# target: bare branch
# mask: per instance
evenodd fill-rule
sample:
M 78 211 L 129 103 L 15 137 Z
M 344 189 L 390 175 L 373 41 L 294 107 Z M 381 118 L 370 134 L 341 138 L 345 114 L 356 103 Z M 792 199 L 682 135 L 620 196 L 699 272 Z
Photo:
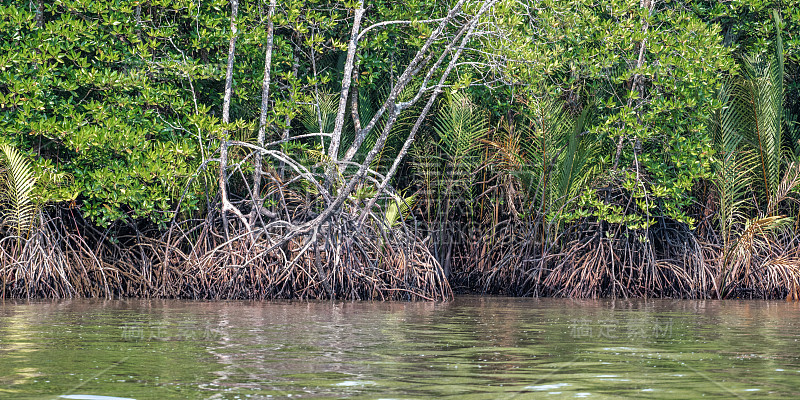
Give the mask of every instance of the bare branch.
M 368 212 L 373 207 L 378 197 L 385 189 L 414 140 L 416 132 L 418 131 L 440 92 L 442 86 L 451 72 L 455 67 L 462 52 L 468 43 L 481 16 L 497 2 L 497 0 L 489 0 L 484 3 L 479 11 L 467 25 L 467 31 L 453 55 L 447 67 L 440 78 L 438 83 L 423 109 L 420 113 L 403 146 L 377 190 L 377 195 L 372 198 L 364 209 L 359 219 L 359 225 L 362 223 Z M 453 50 L 456 40 L 453 40 L 443 54 L 427 74 L 426 79 L 430 77 L 433 71 L 438 68 L 439 64 L 449 52 Z M 417 96 L 421 94 L 424 89 L 424 84 L 420 89 Z
M 328 154 L 335 162 L 338 158 L 338 149 L 344 124 L 344 118 L 352 77 L 352 72 L 357 48 L 358 34 L 365 9 L 363 8 L 364 1 L 360 0 L 355 13 L 351 37 L 348 46 L 348 50 L 344 68 L 338 109 L 335 121 L 335 125 Z
M 420 69 L 424 65 L 430 60 L 430 55 L 427 54 L 435 42 L 440 38 L 448 23 L 455 19 L 460 13 L 465 0 L 459 0 L 450 10 L 445 18 L 440 19 L 440 23 L 417 52 L 412 60 L 398 79 L 387 98 L 382 105 L 369 122 L 359 133 L 348 151 L 344 160 L 350 161 L 356 153 L 366 137 L 372 130 L 383 115 L 390 107 L 395 108 L 396 99 Z

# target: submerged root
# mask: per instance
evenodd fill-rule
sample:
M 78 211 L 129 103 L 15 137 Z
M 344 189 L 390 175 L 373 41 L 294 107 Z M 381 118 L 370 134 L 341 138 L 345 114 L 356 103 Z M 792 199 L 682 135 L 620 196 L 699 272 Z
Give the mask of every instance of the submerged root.
M 446 300 L 452 297 L 450 282 L 463 291 L 519 296 L 598 297 L 770 298 L 800 299 L 800 246 L 792 235 L 775 235 L 768 241 L 745 241 L 732 251 L 702 239 L 680 224 L 664 220 L 645 231 L 629 231 L 600 222 L 585 220 L 568 228 L 548 246 L 536 224 L 519 221 L 505 223 L 458 241 L 452 259 L 452 274 L 449 278 L 418 234 L 402 224 L 390 228 L 375 218 L 358 227 L 356 216 L 340 212 L 318 225 L 273 226 L 262 231 L 231 224 L 226 240 L 220 218 L 177 223 L 173 235 L 132 230 L 109 232 L 92 231 L 91 225 L 63 210 L 42 217 L 39 224 L 24 241 L 10 235 L 0 239 L 0 296 L 21 298 L 108 297 L 151 297 L 205 299 L 263 299 L 286 298 L 319 299 Z
M 800 300 L 800 259 L 794 258 L 786 258 L 772 260 L 753 272 L 756 276 L 752 277 L 754 281 L 758 283 L 757 288 L 762 297 L 768 297 L 772 298 L 785 297 L 789 300 Z
M 785 298 L 789 300 L 800 300 L 800 247 L 795 237 L 789 234 L 770 236 L 738 241 L 732 249 L 726 252 L 723 248 L 718 251 L 718 273 L 719 298 Z
M 461 263 L 455 270 L 455 281 L 472 291 L 490 294 L 589 298 L 606 297 L 733 298 L 783 298 L 800 301 L 800 248 L 795 237 L 784 235 L 765 240 L 740 241 L 737 247 L 726 252 L 723 247 L 697 236 L 684 225 L 664 220 L 647 230 L 632 231 L 600 222 L 585 220 L 567 229 L 562 236 L 571 240 L 555 240 L 554 246 L 543 245 L 542 234 L 531 224 L 505 225 L 495 230 L 493 235 L 485 235 L 472 247 L 472 259 Z

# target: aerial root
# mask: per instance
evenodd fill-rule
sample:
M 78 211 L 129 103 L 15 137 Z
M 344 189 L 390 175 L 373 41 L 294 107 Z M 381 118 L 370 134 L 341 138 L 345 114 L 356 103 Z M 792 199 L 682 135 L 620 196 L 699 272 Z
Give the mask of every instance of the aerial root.
M 171 241 L 144 237 L 121 237 L 114 243 L 94 237 L 89 241 L 58 218 L 50 218 L 18 249 L 15 241 L 7 237 L 0 244 L 2 296 L 7 297 L 151 297 L 205 299 L 273 299 L 278 298 L 376 300 L 449 300 L 452 292 L 440 266 L 419 239 L 404 230 L 368 225 L 356 229 L 354 216 L 340 214 L 322 224 L 301 232 L 289 232 L 289 228 L 277 228 L 253 236 L 249 230 L 231 225 L 230 239 L 224 241 L 219 224 L 205 220 L 182 224 Z

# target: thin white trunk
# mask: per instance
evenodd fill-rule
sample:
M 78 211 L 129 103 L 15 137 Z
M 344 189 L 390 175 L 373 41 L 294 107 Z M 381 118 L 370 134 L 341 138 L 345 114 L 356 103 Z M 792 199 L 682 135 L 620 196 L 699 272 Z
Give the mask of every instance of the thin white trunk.
M 353 191 L 358 183 L 362 181 L 371 163 L 382 149 L 397 118 L 402 109 L 411 105 L 410 103 L 396 104 L 397 97 L 404 88 L 419 70 L 424 60 L 429 59 L 424 53 L 418 52 L 401 77 L 396 88 L 392 92 L 382 107 L 390 109 L 386 122 L 380 135 L 360 166 L 357 172 L 340 192 L 335 200 L 310 224 L 313 225 L 322 223 L 335 211 L 339 209 Z M 463 38 L 462 43 L 465 43 L 482 15 L 492 7 L 499 0 L 485 0 L 477 14 L 473 16 L 467 24 L 471 26 L 467 30 L 469 34 Z M 457 56 L 456 53 L 439 81 L 444 82 L 455 65 L 457 60 Z M 446 25 L 458 13 L 458 9 L 454 8 L 449 12 L 448 16 L 441 24 Z M 457 39 L 455 37 L 447 47 L 452 48 Z M 463 45 L 461 45 L 457 54 L 460 55 Z M 462 0 L 455 6 L 461 8 Z M 370 123 L 376 122 L 374 117 Z M 377 197 L 382 193 L 378 192 Z M 420 88 L 421 92 L 425 88 Z
M 265 55 L 264 77 L 262 83 L 262 93 L 258 135 L 257 140 L 258 146 L 263 148 L 265 143 L 269 102 L 269 89 L 271 77 L 271 65 L 274 41 L 274 25 L 273 18 L 276 5 L 276 0 L 271 0 L 269 5 L 267 27 L 267 39 Z M 254 166 L 254 174 L 252 194 L 253 198 L 253 210 L 251 214 L 251 223 L 255 220 L 256 216 L 261 213 L 262 201 L 260 191 L 261 187 L 263 156 L 262 152 L 258 151 L 255 155 Z
M 220 154 L 219 187 L 222 205 L 221 211 L 223 219 L 224 228 L 228 237 L 228 227 L 227 212 L 233 212 L 247 227 L 247 221 L 239 210 L 235 206 L 231 204 L 228 198 L 226 176 L 229 143 L 227 126 L 225 126 L 222 133 L 220 149 Z M 230 105 L 232 94 L 232 80 L 235 50 L 237 37 L 237 33 L 236 20 L 238 12 L 238 0 L 231 0 L 231 37 L 229 43 L 229 47 L 223 103 L 222 118 L 222 124 L 227 125 L 230 121 Z
M 440 37 L 448 25 L 460 12 L 465 0 L 459 0 L 450 10 L 447 16 L 439 20 L 440 24 L 437 27 L 431 34 L 401 75 L 392 89 L 387 99 L 364 128 L 359 130 L 353 143 L 348 150 L 345 155 L 344 161 L 349 162 L 359 149 L 366 137 L 371 131 L 389 107 L 394 107 L 396 99 L 402 91 L 423 65 L 430 60 L 430 55 L 426 55 L 433 45 Z M 411 103 L 415 102 L 419 98 L 415 98 Z M 407 107 L 408 103 L 402 107 Z
M 338 161 L 338 150 L 344 125 L 345 115 L 350 87 L 352 80 L 352 74 L 357 48 L 357 43 L 364 12 L 364 1 L 360 0 L 354 16 L 354 20 L 345 63 L 344 68 L 338 109 L 331 141 L 328 153 L 330 157 L 334 162 Z

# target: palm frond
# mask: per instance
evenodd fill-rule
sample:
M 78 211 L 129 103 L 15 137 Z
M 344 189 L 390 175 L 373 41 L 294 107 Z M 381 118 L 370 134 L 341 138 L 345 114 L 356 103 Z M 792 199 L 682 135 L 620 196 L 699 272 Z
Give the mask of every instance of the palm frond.
M 782 179 L 775 192 L 769 201 L 765 215 L 775 215 L 778 211 L 778 206 L 787 199 L 792 199 L 791 193 L 800 183 L 800 163 L 796 162 L 791 162 L 787 167 Z
M 788 114 L 784 109 L 784 70 L 783 47 L 780 30 L 780 18 L 776 10 L 773 14 L 777 37 L 774 57 L 763 59 L 756 55 L 743 57 L 742 76 L 731 83 L 722 86 L 719 98 L 725 106 L 714 114 L 712 126 L 715 141 L 721 160 L 716 181 L 720 201 L 718 216 L 723 235 L 723 255 L 717 289 L 722 297 L 726 294 L 728 283 L 750 279 L 754 263 L 758 264 L 753 254 L 768 254 L 777 235 L 787 235 L 793 219 L 780 215 L 780 204 L 789 199 L 800 182 L 800 165 L 795 161 L 787 162 L 787 153 L 800 151 L 800 139 L 793 134 L 792 125 L 788 124 L 789 146 L 785 151 L 784 123 Z M 761 265 L 769 275 L 788 273 L 785 264 L 767 264 Z M 797 292 L 793 274 L 789 280 L 781 278 L 784 283 L 791 281 L 790 295 Z M 747 209 L 755 207 L 755 216 Z M 750 194 L 758 197 L 754 203 Z
M 742 64 L 743 78 L 734 83 L 730 104 L 734 118 L 744 143 L 750 146 L 758 156 L 757 181 L 762 188 L 767 201 L 775 198 L 781 179 L 781 169 L 783 161 L 784 82 L 784 66 L 783 47 L 780 29 L 780 18 L 777 11 L 773 11 L 773 16 L 777 34 L 775 56 L 765 60 L 757 55 L 745 56 Z
M 487 119 L 470 100 L 468 95 L 461 93 L 454 93 L 450 98 L 445 106 L 440 112 L 434 124 L 434 130 L 440 140 L 440 148 L 450 159 L 455 164 L 473 161 L 470 157 L 478 147 L 482 138 L 487 133 Z
M 303 110 L 300 121 L 308 133 L 329 133 L 333 131 L 334 127 L 338 104 L 338 98 L 337 94 L 333 94 L 321 93 L 317 104 L 309 104 Z
M 559 160 L 558 169 L 554 169 L 556 176 L 554 180 L 554 190 L 550 207 L 555 211 L 561 210 L 566 206 L 570 199 L 574 198 L 584 182 L 588 179 L 591 169 L 588 164 L 589 158 L 594 152 L 597 142 L 586 136 L 585 128 L 591 116 L 591 107 L 585 107 L 582 113 L 575 121 L 563 155 Z
M 744 201 L 751 182 L 757 159 L 753 152 L 749 152 L 740 148 L 743 139 L 738 130 L 740 122 L 734 109 L 731 105 L 731 84 L 723 84 L 719 91 L 718 98 L 725 107 L 716 111 L 712 117 L 712 134 L 717 147 L 717 152 L 720 156 L 720 165 L 714 182 L 719 196 L 719 209 L 717 215 L 719 223 L 723 233 L 727 240 L 734 222 L 738 220 L 744 210 L 750 203 Z
M 391 227 L 397 226 L 398 223 L 409 216 L 411 210 L 414 206 L 416 199 L 416 194 L 412 194 L 411 196 L 400 198 L 402 199 L 391 199 L 385 213 L 385 217 L 387 224 Z
M 794 153 L 794 158 L 796 159 L 800 158 L 800 115 L 791 112 L 791 110 L 787 109 L 785 115 L 786 129 L 787 137 L 790 141 L 791 148 Z
M 458 92 L 450 95 L 443 107 L 439 111 L 437 117 L 433 124 L 433 131 L 439 139 L 437 143 L 439 153 L 444 161 L 444 170 L 439 175 L 437 183 L 440 200 L 457 198 L 470 208 L 472 204 L 474 172 L 478 167 L 480 162 L 480 145 L 488 133 L 488 117 L 470 100 L 469 95 Z
M 27 232 L 31 229 L 36 210 L 33 193 L 37 178 L 30 164 L 18 150 L 10 145 L 4 143 L 0 148 L 0 215 L 3 225 L 8 225 L 15 231 L 18 238 L 22 239 Z
M 777 75 L 773 73 L 775 64 L 772 60 L 764 61 L 757 56 L 747 56 L 743 62 L 744 78 L 735 83 L 732 95 L 731 106 L 743 143 L 752 148 L 757 155 L 758 167 L 756 171 L 758 185 L 762 187 L 766 199 L 773 196 L 780 181 L 782 159 L 782 130 L 783 96 L 782 83 L 776 81 Z

